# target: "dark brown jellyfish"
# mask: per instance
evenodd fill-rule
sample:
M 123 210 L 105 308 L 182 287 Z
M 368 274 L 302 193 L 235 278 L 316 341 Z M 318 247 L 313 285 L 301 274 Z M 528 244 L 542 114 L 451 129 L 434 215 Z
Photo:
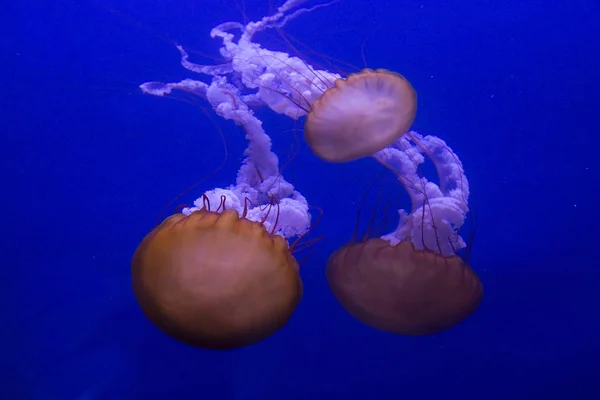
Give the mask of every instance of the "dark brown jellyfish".
M 415 250 L 413 244 L 406 240 L 394 246 L 381 238 L 373 238 L 362 242 L 344 246 L 333 254 L 328 263 L 327 270 L 327 279 L 334 294 L 343 307 L 353 316 L 368 325 L 389 332 L 406 335 L 423 335 L 439 332 L 457 324 L 470 315 L 478 306 L 482 297 L 482 286 L 473 270 L 458 256 L 445 257 L 431 251 Z
M 416 92 L 411 85 L 402 75 L 382 69 L 374 70 L 366 69 L 361 72 L 349 75 L 346 79 L 340 78 L 317 99 L 311 105 L 305 125 L 305 139 L 315 154 L 325 160 L 332 162 L 344 162 L 369 156 L 393 143 L 408 131 L 415 118 L 417 106 Z
M 343 246 L 329 258 L 326 274 L 331 289 L 342 306 L 353 316 L 368 325 L 389 332 L 406 335 L 422 335 L 436 333 L 452 327 L 467 318 L 481 303 L 483 288 L 476 274 L 465 261 L 455 254 L 466 245 L 458 233 L 468 211 L 467 200 L 469 193 L 468 183 L 458 156 L 440 139 L 432 136 L 423 137 L 414 132 L 410 132 L 392 146 L 373 155 L 379 162 L 396 173 L 398 178 L 407 190 L 412 200 L 413 208 L 410 214 L 399 210 L 400 221 L 395 231 L 380 238 L 371 238 Z M 419 175 L 417 166 L 424 161 L 423 153 L 433 161 L 439 176 L 439 186 Z
M 170 216 L 145 237 L 135 252 L 132 263 L 132 276 L 134 293 L 144 313 L 154 324 L 171 337 L 192 346 L 208 349 L 230 349 L 252 344 L 268 337 L 286 324 L 302 297 L 302 283 L 298 273 L 298 264 L 292 255 L 287 242 L 281 237 L 268 232 L 262 224 L 239 217 L 237 211 L 230 210 L 219 213 L 203 210 L 193 211 L 189 216 L 178 214 Z

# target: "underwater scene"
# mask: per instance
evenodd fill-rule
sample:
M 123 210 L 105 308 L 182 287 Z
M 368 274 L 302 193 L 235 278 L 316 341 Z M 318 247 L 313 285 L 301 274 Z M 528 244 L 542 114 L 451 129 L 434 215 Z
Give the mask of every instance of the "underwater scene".
M 596 163 L 600 146 L 600 3 L 591 0 L 559 1 L 268 0 L 59 0 L 52 2 L 29 0 L 5 5 L 0 110 L 0 160 L 5 216 L 1 234 L 2 306 L 0 400 L 127 400 L 474 399 L 600 399 L 600 230 L 600 169 Z

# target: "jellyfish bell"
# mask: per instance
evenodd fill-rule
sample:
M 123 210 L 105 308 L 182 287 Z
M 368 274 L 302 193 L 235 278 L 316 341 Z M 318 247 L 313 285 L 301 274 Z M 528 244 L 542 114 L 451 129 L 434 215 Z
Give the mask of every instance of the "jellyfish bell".
M 436 333 L 447 329 L 459 323 L 469 316 L 478 306 L 481 301 L 483 292 L 482 286 L 475 272 L 458 256 L 445 257 L 430 251 L 418 251 L 408 240 L 393 246 L 381 238 L 372 238 L 363 242 L 346 245 L 334 253 L 328 261 L 326 272 L 328 282 L 333 293 L 341 304 L 352 316 L 368 325 L 381 330 L 404 335 L 423 335 Z
M 370 156 L 393 143 L 409 130 L 415 118 L 417 107 L 417 95 L 411 85 L 402 75 L 382 69 L 374 70 L 366 69 L 361 72 L 349 75 L 346 79 L 337 79 L 332 87 L 326 90 L 321 97 L 313 102 L 305 124 L 305 139 L 315 154 L 325 160 L 333 162 L 344 162 Z
M 298 264 L 290 252 L 287 242 L 283 237 L 269 233 L 262 224 L 239 217 L 237 211 L 229 210 L 219 213 L 206 210 L 198 210 L 189 215 L 177 214 L 170 216 L 145 237 L 135 252 L 132 263 L 132 276 L 134 293 L 144 313 L 157 327 L 170 336 L 188 345 L 206 349 L 231 349 L 253 344 L 268 337 L 284 326 L 293 313 L 302 296 L 302 283 L 298 273 Z

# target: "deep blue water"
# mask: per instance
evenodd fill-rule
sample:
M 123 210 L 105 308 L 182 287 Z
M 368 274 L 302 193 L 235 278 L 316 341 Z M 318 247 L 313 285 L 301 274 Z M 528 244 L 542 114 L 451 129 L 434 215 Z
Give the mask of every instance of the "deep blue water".
M 361 67 L 387 68 L 404 74 L 419 93 L 418 130 L 440 136 L 460 155 L 470 179 L 477 231 L 471 262 L 485 286 L 484 300 L 477 312 L 463 324 L 443 333 L 425 337 L 401 337 L 373 330 L 348 316 L 328 289 L 323 269 L 330 253 L 350 239 L 360 198 L 381 167 L 369 159 L 338 166 L 319 161 L 303 143 L 285 175 L 312 203 L 325 211 L 317 233 L 325 236 L 301 270 L 305 297 L 288 325 L 266 341 L 232 352 L 211 352 L 190 348 L 171 340 L 151 325 L 140 312 L 130 287 L 130 256 L 171 198 L 210 172 L 224 157 L 221 140 L 210 118 L 189 104 L 142 95 L 137 85 L 148 80 L 172 81 L 194 76 L 180 66 L 174 42 L 215 57 L 220 43 L 207 36 L 211 27 L 226 20 L 258 19 L 274 6 L 257 0 L 173 0 L 169 1 L 94 0 L 46 2 L 27 0 L 4 5 L 0 89 L 0 203 L 4 211 L 0 240 L 2 327 L 0 331 L 0 399 L 215 399 L 600 399 L 600 266 L 598 246 L 600 219 L 599 135 L 600 117 L 600 4 L 596 1 L 487 0 L 481 1 L 344 0 L 295 19 L 284 31 L 324 55 Z M 233 182 L 244 145 L 242 132 L 231 123 L 214 118 L 227 140 L 229 155 L 225 168 L 184 200 L 188 202 L 205 190 Z M 294 127 L 290 121 L 263 112 L 266 130 L 273 135 L 274 145 L 284 156 L 293 139 L 283 132 Z M 281 48 L 276 35 L 263 35 L 259 42 Z

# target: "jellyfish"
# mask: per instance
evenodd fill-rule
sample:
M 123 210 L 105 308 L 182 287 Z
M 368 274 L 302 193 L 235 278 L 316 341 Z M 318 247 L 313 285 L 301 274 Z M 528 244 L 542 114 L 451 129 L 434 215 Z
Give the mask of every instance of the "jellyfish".
M 295 9 L 307 0 L 287 0 L 274 14 L 244 25 L 236 22 L 222 23 L 211 30 L 211 37 L 223 40 L 221 53 L 228 62 L 218 65 L 202 65 L 190 62 L 188 52 L 181 46 L 176 46 L 180 53 L 182 66 L 193 72 L 214 77 L 210 87 L 235 87 L 234 82 L 240 81 L 244 101 L 251 107 L 265 105 L 275 112 L 296 119 L 306 117 L 304 133 L 305 140 L 314 153 L 322 159 L 332 162 L 345 162 L 369 156 L 393 143 L 408 131 L 415 118 L 417 105 L 416 93 L 409 81 L 400 74 L 382 69 L 373 70 L 368 69 L 343 77 L 339 74 L 314 67 L 298 57 L 264 48 L 253 40 L 255 33 L 272 28 L 278 28 L 297 16 L 325 5 L 319 5 L 306 9 Z M 176 90 L 198 94 L 198 89 L 205 90 L 205 82 L 187 79 L 174 83 L 148 82 L 140 86 L 145 93 L 161 96 Z M 232 32 L 239 31 L 239 37 Z
M 278 156 L 271 150 L 271 140 L 250 106 L 258 104 L 258 98 L 244 94 L 240 88 L 228 82 L 227 77 L 215 75 L 211 84 L 199 81 L 185 80 L 177 84 L 145 83 L 140 86 L 147 93 L 163 96 L 176 89 L 207 99 L 217 114 L 243 128 L 248 144 L 235 183 L 227 187 L 208 190 L 195 200 L 193 205 L 169 217 L 147 235 L 135 252 L 132 263 L 133 289 L 140 307 L 150 321 L 172 338 L 195 347 L 214 350 L 233 349 L 253 344 L 270 336 L 284 326 L 292 315 L 302 296 L 302 282 L 299 275 L 299 266 L 293 255 L 296 246 L 310 229 L 311 221 L 307 200 L 280 172 Z M 296 238 L 290 245 L 286 240 Z
M 219 350 L 237 348 L 255 343 L 268 337 L 284 326 L 293 313 L 302 295 L 302 284 L 299 274 L 299 266 L 293 255 L 294 247 L 309 229 L 311 219 L 306 199 L 280 174 L 277 157 L 271 150 L 271 142 L 262 125 L 235 89 L 225 84 L 210 87 L 198 85 L 197 93 L 203 91 L 220 115 L 235 122 L 244 128 L 248 142 L 244 160 L 238 172 L 236 183 L 226 188 L 215 188 L 204 193 L 189 207 L 167 218 L 146 236 L 136 250 L 132 263 L 133 289 L 139 304 L 149 320 L 170 336 L 186 344 L 201 348 Z M 286 240 L 295 237 L 296 241 L 289 246 Z
M 374 154 L 375 159 L 394 173 L 407 190 L 413 205 L 411 214 L 399 209 L 399 222 L 396 230 L 379 238 L 372 238 L 345 245 L 331 255 L 326 268 L 328 282 L 336 298 L 351 315 L 368 325 L 389 332 L 406 335 L 423 335 L 441 332 L 461 322 L 475 311 L 482 299 L 483 287 L 475 272 L 457 253 L 467 245 L 458 232 L 468 211 L 469 184 L 460 159 L 442 139 L 432 136 L 424 136 L 412 131 L 404 135 L 391 146 Z M 418 166 L 425 161 L 424 154 L 433 161 L 440 181 L 439 186 L 420 175 Z
M 147 317 L 166 334 L 188 345 L 206 349 L 220 350 L 237 348 L 255 343 L 268 337 L 284 326 L 293 313 L 302 295 L 302 282 L 299 275 L 299 266 L 293 255 L 295 245 L 309 229 L 310 216 L 306 199 L 279 174 L 277 157 L 270 150 L 271 144 L 259 121 L 241 100 L 226 96 L 231 103 L 219 103 L 222 114 L 244 125 L 249 144 L 235 184 L 223 189 L 217 188 L 206 192 L 189 207 L 167 218 L 144 238 L 134 254 L 132 264 L 133 289 L 139 304 Z M 294 237 L 299 237 L 291 246 L 285 239 Z
M 314 67 L 298 57 L 265 48 L 253 40 L 255 34 L 263 30 L 282 27 L 290 20 L 320 7 L 299 8 L 307 0 L 287 0 L 273 14 L 245 25 L 237 22 L 222 23 L 211 30 L 211 37 L 222 40 L 221 54 L 225 61 L 218 65 L 193 64 L 183 46 L 177 46 L 183 68 L 204 76 L 205 80 L 187 79 L 171 83 L 152 81 L 139 86 L 144 93 L 161 96 L 182 92 L 206 99 L 217 115 L 233 122 L 244 130 L 248 145 L 234 185 L 207 190 L 189 207 L 170 217 L 146 237 L 135 253 L 133 264 L 134 291 L 143 310 L 151 321 L 168 334 L 185 343 L 206 348 L 232 348 L 254 343 L 271 335 L 285 324 L 300 298 L 301 290 L 297 264 L 293 257 L 294 243 L 310 231 L 311 221 L 307 200 L 281 174 L 277 156 L 271 149 L 271 140 L 253 110 L 265 106 L 294 120 L 305 118 L 305 139 L 316 155 L 330 162 L 344 162 L 371 156 L 396 174 L 413 198 L 413 212 L 399 211 L 400 222 L 396 231 L 381 238 L 346 246 L 332 256 L 326 270 L 330 286 L 340 303 L 356 318 L 378 328 L 399 333 L 418 334 L 432 332 L 454 324 L 472 311 L 452 304 L 467 305 L 468 287 L 459 285 L 470 278 L 474 287 L 478 281 L 468 266 L 457 261 L 453 254 L 465 244 L 457 233 L 467 213 L 468 184 L 457 156 L 438 138 L 409 131 L 416 114 L 416 93 L 404 76 L 385 70 L 367 70 L 347 76 Z M 442 183 L 438 186 L 418 176 L 416 169 L 423 152 L 445 162 L 436 162 Z M 246 258 L 249 243 L 262 265 Z M 275 281 L 266 282 L 265 271 L 273 271 Z M 471 306 L 478 302 L 477 290 L 473 290 Z M 378 255 L 391 252 L 399 252 L 381 260 Z M 239 230 L 253 233 L 240 240 Z M 222 233 L 221 219 L 229 231 Z M 273 290 L 261 291 L 263 283 Z

